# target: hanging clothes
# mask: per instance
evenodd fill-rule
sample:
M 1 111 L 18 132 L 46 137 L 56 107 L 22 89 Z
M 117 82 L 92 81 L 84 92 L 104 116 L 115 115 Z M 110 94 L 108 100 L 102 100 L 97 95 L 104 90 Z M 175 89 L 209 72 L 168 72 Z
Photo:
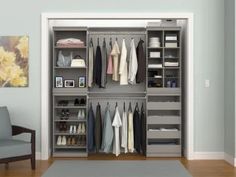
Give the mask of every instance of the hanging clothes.
M 127 50 L 125 42 L 125 39 L 123 39 L 122 44 L 121 54 L 120 61 L 119 71 L 120 77 L 120 85 L 128 85 L 128 80 L 127 65 Z
M 105 116 L 103 122 L 103 134 L 102 145 L 102 149 L 105 153 L 109 153 L 111 149 L 113 140 L 113 135 L 114 137 L 112 124 L 111 120 L 110 109 L 110 107 L 108 103 L 105 111 Z
M 114 126 L 115 131 L 115 135 L 113 143 L 113 155 L 114 153 L 117 157 L 120 153 L 120 135 L 119 137 L 120 133 L 119 130 L 122 125 L 122 124 L 118 108 L 118 106 L 116 106 L 114 118 L 112 124 L 113 128 Z
M 112 42 L 110 39 L 109 47 L 110 45 L 110 50 L 108 59 L 107 70 L 107 74 L 113 74 L 113 64 L 112 59 L 113 61 L 112 57 L 112 53 L 111 55 L 112 49 Z
M 101 107 L 99 103 L 98 104 L 96 108 L 96 113 L 95 128 L 95 140 L 96 148 L 96 152 L 100 152 L 99 151 L 101 147 L 102 137 L 102 124 L 101 111 Z
M 145 57 L 143 45 L 144 41 L 140 39 L 140 40 L 136 49 L 137 56 L 138 66 L 137 74 L 136 78 L 136 82 L 139 83 L 143 82 L 145 81 L 146 69 L 146 59 Z
M 134 39 L 131 40 L 130 48 L 130 52 L 129 65 L 129 69 L 128 80 L 130 84 L 135 84 L 136 82 L 136 77 L 138 66 L 137 60 L 137 56 L 135 46 Z
M 140 143 L 141 138 L 141 134 L 140 130 L 141 132 L 140 128 L 141 126 L 140 119 L 140 115 L 139 111 L 138 104 L 136 104 L 135 110 L 134 112 L 133 119 L 134 135 L 134 147 L 138 153 L 140 153 L 141 141 Z
M 91 103 L 88 114 L 88 148 L 89 152 L 93 151 L 94 149 L 94 137 L 95 119 L 93 110 L 92 105 Z
M 128 134 L 127 127 L 128 129 L 127 120 L 127 113 L 125 109 L 125 105 L 124 104 L 124 108 L 122 116 L 122 122 L 121 137 L 121 147 L 124 148 L 124 152 L 126 153 L 128 152 L 128 148 L 127 144 L 128 140 Z
M 104 88 L 105 88 L 107 80 L 106 77 L 106 71 L 107 65 L 106 67 L 107 63 L 107 51 L 105 39 L 104 39 L 102 47 L 102 64 L 101 79 L 101 87 Z
M 113 71 L 112 80 L 117 81 L 119 81 L 119 75 L 118 71 L 119 72 L 118 68 L 119 62 L 119 56 L 120 52 L 119 47 L 117 42 L 116 40 L 113 46 L 111 54 L 113 58 Z
M 133 124 L 133 114 L 132 109 L 130 104 L 128 112 L 128 151 L 132 153 L 134 152 L 134 139 Z
M 143 155 L 147 154 L 146 153 L 146 120 L 145 115 L 144 108 L 143 104 L 142 104 L 140 116 L 141 118 L 141 138 L 140 143 L 141 141 L 141 147 Z
M 101 49 L 99 45 L 99 43 L 96 50 L 96 54 L 94 68 L 94 80 L 95 78 L 94 82 L 101 88 L 101 81 L 102 65 L 102 60 Z
M 92 87 L 93 79 L 93 74 L 94 60 L 94 51 L 92 39 L 89 44 L 89 57 L 88 55 L 89 61 L 89 66 L 88 70 L 89 68 L 88 77 L 88 87 Z

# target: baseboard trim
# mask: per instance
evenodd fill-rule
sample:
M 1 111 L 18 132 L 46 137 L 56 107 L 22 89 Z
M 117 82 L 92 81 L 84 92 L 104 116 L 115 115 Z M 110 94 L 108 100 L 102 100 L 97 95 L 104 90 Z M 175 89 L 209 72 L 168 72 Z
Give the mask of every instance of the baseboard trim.
M 42 159 L 41 156 L 41 152 L 36 152 L 36 160 L 41 160 Z
M 230 155 L 227 153 L 225 153 L 224 156 L 224 160 L 235 167 L 236 167 L 236 158 L 235 158 L 231 155 Z
M 222 160 L 226 157 L 225 156 L 224 152 L 195 152 L 194 155 L 194 159 L 197 160 Z

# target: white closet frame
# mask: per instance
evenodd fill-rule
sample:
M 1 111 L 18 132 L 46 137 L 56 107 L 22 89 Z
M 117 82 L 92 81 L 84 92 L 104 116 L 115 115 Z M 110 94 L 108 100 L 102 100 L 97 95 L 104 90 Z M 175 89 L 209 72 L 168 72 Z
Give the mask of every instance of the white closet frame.
M 186 75 L 187 73 L 185 89 L 186 88 L 185 102 L 186 112 L 185 114 L 187 119 L 185 124 L 186 130 L 186 142 L 185 157 L 189 160 L 194 160 L 194 65 L 193 67 L 194 61 L 193 48 L 194 40 L 193 42 L 194 36 L 193 25 L 194 17 L 193 13 L 42 13 L 41 16 L 41 160 L 47 160 L 50 156 L 51 149 L 50 144 L 50 114 L 49 109 L 50 87 L 49 79 L 50 75 L 49 70 L 50 65 L 49 63 L 50 35 L 49 24 L 50 20 L 90 20 L 92 19 L 97 21 L 106 20 L 123 20 L 124 22 L 128 20 L 138 20 L 143 22 L 152 21 L 160 19 L 164 19 L 168 18 L 175 19 L 182 19 L 187 20 L 187 26 L 186 33 L 187 31 L 186 48 L 186 55 L 185 53 L 186 61 Z

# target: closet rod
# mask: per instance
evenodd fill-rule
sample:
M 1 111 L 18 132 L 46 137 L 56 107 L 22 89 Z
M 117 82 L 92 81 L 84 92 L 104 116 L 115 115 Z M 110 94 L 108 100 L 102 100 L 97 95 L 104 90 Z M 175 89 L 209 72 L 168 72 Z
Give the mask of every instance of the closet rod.
M 147 33 L 143 32 L 144 33 L 139 32 L 90 32 L 89 35 L 144 35 Z

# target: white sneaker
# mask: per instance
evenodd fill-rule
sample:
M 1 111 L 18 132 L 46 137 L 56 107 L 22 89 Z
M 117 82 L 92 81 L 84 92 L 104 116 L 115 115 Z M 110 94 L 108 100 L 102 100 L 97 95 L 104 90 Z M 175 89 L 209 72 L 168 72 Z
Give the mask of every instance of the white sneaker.
M 73 132 L 71 133 L 75 134 L 76 132 L 76 126 L 73 126 Z
M 63 136 L 62 139 L 61 145 L 66 145 L 66 136 Z
M 85 110 L 83 109 L 81 114 L 83 115 L 81 115 L 82 119 L 85 119 Z
M 62 137 L 60 135 L 57 140 L 57 145 L 60 145 L 58 146 L 62 145 Z
M 84 134 L 86 133 L 85 124 L 86 123 L 83 123 L 81 129 L 81 133 Z
M 73 132 L 73 127 L 74 126 L 70 125 L 69 133 L 72 134 Z
M 81 119 L 81 114 L 82 116 L 81 109 L 79 109 L 77 117 L 79 118 L 77 119 Z

